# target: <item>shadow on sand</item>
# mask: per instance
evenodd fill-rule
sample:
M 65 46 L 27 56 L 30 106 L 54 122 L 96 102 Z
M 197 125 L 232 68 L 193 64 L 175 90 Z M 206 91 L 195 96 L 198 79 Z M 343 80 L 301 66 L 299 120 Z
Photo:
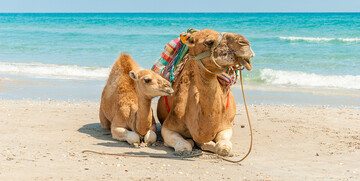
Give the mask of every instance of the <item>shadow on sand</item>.
M 79 132 L 89 135 L 99 140 L 107 141 L 95 144 L 98 145 L 108 147 L 115 147 L 132 148 L 136 150 L 140 150 L 143 148 L 141 147 L 135 147 L 130 145 L 126 142 L 116 140 L 112 138 L 110 130 L 106 130 L 102 128 L 100 123 L 90 123 L 92 124 L 87 124 L 78 129 Z M 166 147 L 164 146 L 162 137 L 161 136 L 160 131 L 159 131 L 161 126 L 160 123 L 157 123 L 158 132 L 157 133 L 157 142 L 153 144 L 153 146 L 148 147 L 148 148 L 163 152 L 167 152 L 165 153 L 151 153 L 142 151 L 132 152 L 123 152 L 120 154 L 140 155 L 144 155 L 157 157 L 165 156 L 163 157 L 176 156 L 174 155 L 174 151 L 172 148 Z M 172 158 L 166 158 L 169 159 L 186 160 L 191 161 L 195 161 L 191 158 L 187 158 L 176 157 Z

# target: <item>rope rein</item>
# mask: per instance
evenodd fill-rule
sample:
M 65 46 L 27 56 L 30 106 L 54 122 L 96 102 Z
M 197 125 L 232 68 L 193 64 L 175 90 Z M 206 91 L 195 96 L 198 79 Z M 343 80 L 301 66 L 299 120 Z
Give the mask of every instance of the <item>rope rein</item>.
M 83 150 L 82 153 L 93 153 L 103 155 L 119 156 L 124 157 L 134 157 L 151 158 L 189 158 L 201 156 L 204 154 L 202 153 L 197 153 L 189 155 L 180 156 L 172 155 L 141 155 L 129 154 L 113 153 L 99 152 L 91 150 Z
M 240 68 L 240 79 L 244 104 L 247 116 L 250 131 L 250 135 L 251 139 L 250 142 L 250 146 L 248 152 L 242 159 L 238 160 L 234 160 L 228 159 L 224 157 L 214 153 L 202 152 L 189 155 L 178 156 L 174 155 L 140 155 L 130 154 L 112 153 L 100 152 L 89 150 L 83 150 L 82 153 L 93 153 L 103 155 L 119 156 L 124 157 L 133 157 L 152 158 L 182 158 L 180 159 L 187 158 L 191 158 L 201 156 L 204 154 L 209 155 L 215 156 L 225 161 L 233 163 L 238 163 L 246 159 L 249 155 L 252 149 L 253 141 L 253 135 L 251 123 L 249 114 L 246 101 L 243 85 L 242 74 L 242 70 L 245 68 Z
M 195 55 L 189 55 L 190 60 L 191 59 L 194 59 L 198 61 L 203 69 L 207 71 L 208 73 L 213 74 L 219 74 L 211 71 L 205 67 L 201 60 L 203 58 L 210 56 L 210 58 L 212 61 L 216 66 L 224 71 L 224 68 L 218 64 L 215 60 L 213 56 L 213 51 L 217 48 L 224 36 L 225 32 L 222 32 L 219 36 L 216 42 L 216 43 L 211 49 L 199 54 L 200 55 L 193 56 Z
M 248 157 L 251 152 L 253 144 L 253 134 L 252 127 L 248 110 L 245 95 L 243 85 L 242 74 L 242 70 L 245 68 L 239 68 L 240 72 L 240 79 L 242 92 L 244 103 L 245 108 L 247 116 L 249 126 L 250 134 L 250 144 L 249 149 L 247 153 L 242 159 L 238 160 L 231 160 L 216 154 L 213 154 L 225 161 L 227 161 L 233 163 L 238 163 L 244 160 Z

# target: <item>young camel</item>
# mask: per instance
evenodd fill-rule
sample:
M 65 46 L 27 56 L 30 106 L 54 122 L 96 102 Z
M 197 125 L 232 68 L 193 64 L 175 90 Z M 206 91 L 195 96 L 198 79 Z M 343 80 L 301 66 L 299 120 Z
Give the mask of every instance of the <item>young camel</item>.
M 114 64 L 111 71 L 107 82 L 102 93 L 99 115 L 102 128 L 111 130 L 112 136 L 115 139 L 122 141 L 127 141 L 129 144 L 136 145 L 140 143 L 142 138 L 147 145 L 156 142 L 156 127 L 151 108 L 151 99 L 158 96 L 167 96 L 172 94 L 173 90 L 170 83 L 159 75 L 150 70 L 141 70 L 135 61 L 131 57 L 130 55 L 122 54 Z

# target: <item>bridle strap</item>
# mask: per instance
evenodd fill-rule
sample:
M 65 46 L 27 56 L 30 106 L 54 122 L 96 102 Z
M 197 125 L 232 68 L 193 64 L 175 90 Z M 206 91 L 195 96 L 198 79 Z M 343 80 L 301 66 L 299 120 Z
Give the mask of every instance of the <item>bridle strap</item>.
M 215 46 L 212 47 L 211 50 L 206 51 L 200 54 L 195 56 L 191 55 L 189 55 L 190 60 L 191 59 L 194 59 L 198 61 L 203 68 L 208 72 L 212 74 L 219 74 L 217 73 L 212 72 L 205 67 L 201 60 L 201 59 L 206 57 L 211 56 L 211 59 L 216 66 L 222 69 L 225 69 L 218 64 L 216 62 L 212 55 L 212 53 L 214 50 L 220 43 L 222 39 L 224 34 L 226 33 L 224 32 L 222 32 L 218 38 L 216 43 Z
M 217 43 L 216 41 L 215 47 L 214 45 L 211 49 L 211 58 L 214 64 L 218 67 L 222 69 L 224 69 L 219 65 L 218 65 L 213 57 L 213 56 L 212 52 L 216 49 L 214 48 L 217 48 L 220 43 L 222 39 L 224 34 L 226 33 L 224 32 L 222 32 L 218 38 Z
M 198 60 L 198 61 L 203 68 L 208 72 L 212 74 L 218 74 L 213 72 L 212 72 L 205 67 L 201 60 L 201 58 L 197 58 L 196 60 Z M 208 51 L 202 54 L 208 53 L 207 54 L 210 54 L 210 52 Z M 209 55 L 202 57 L 203 58 L 209 56 Z

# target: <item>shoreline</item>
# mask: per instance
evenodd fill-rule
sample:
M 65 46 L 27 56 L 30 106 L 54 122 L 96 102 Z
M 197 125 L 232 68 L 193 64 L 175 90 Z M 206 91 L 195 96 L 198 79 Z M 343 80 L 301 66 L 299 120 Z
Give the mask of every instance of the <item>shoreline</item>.
M 360 109 L 338 108 L 323 106 L 301 107 L 290 105 L 249 105 L 249 110 L 252 122 L 254 134 L 254 141 L 253 150 L 248 158 L 239 164 L 228 163 L 212 156 L 205 155 L 196 158 L 184 159 L 134 158 L 100 155 L 80 152 L 87 149 L 112 153 L 125 153 L 167 155 L 173 155 L 174 150 L 164 146 L 162 142 L 158 141 L 155 146 L 140 148 L 131 147 L 127 143 L 113 140 L 109 131 L 102 129 L 98 119 L 98 113 L 99 103 L 85 102 L 11 100 L 0 100 L 0 131 L 1 135 L 0 140 L 0 180 L 19 180 L 23 179 L 54 180 L 87 180 L 116 180 L 120 179 L 137 180 L 165 180 L 171 178 L 175 180 L 207 180 L 211 179 L 222 180 L 289 180 L 327 180 L 331 179 L 342 180 L 360 180 L 360 163 L 355 159 L 360 157 L 360 128 L 359 123 Z M 234 157 L 229 158 L 235 160 L 242 157 L 247 151 L 249 144 L 249 132 L 245 112 L 243 105 L 237 104 L 237 114 L 235 118 L 234 133 L 232 140 Z
M 100 102 L 100 98 L 102 90 L 105 84 L 106 80 L 82 80 L 60 79 L 31 78 L 20 76 L 9 76 L 0 81 L 0 99 L 7 100 L 26 100 L 28 99 L 38 101 L 55 100 L 71 102 Z M 309 106 L 316 105 L 320 106 L 345 107 L 360 107 L 360 97 L 359 90 L 351 89 L 336 89 L 304 87 L 291 87 L 272 85 L 251 84 L 245 82 L 244 86 L 246 98 L 249 105 L 267 104 L 274 105 L 284 105 Z M 232 90 L 237 104 L 243 103 L 240 84 L 236 84 L 231 88 Z

